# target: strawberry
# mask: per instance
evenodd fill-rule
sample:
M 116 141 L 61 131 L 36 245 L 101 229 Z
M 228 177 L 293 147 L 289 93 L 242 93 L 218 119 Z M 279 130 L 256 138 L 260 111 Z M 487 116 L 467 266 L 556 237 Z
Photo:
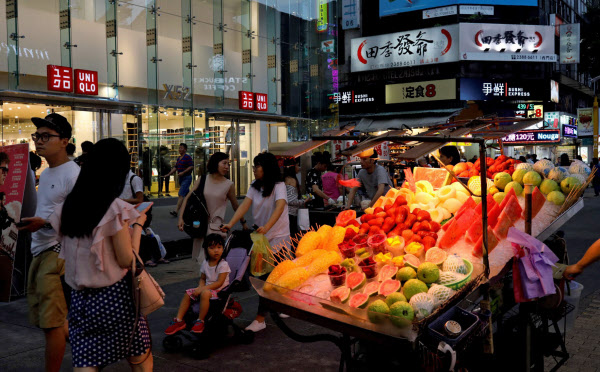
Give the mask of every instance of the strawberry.
M 415 222 L 411 229 L 413 233 L 417 233 L 419 231 L 421 224 L 420 222 Z
M 431 231 L 435 233 L 436 233 L 440 230 L 441 226 L 438 222 L 433 221 L 431 222 L 430 223 L 431 227 Z
M 373 214 L 376 214 L 380 212 L 383 212 L 383 208 L 379 207 L 378 207 L 374 210 Z
M 398 195 L 400 196 L 397 196 L 394 202 L 394 206 L 399 206 L 406 205 L 407 203 L 406 198 L 402 195 Z
M 405 229 L 407 230 L 403 230 L 401 234 L 404 239 L 405 239 L 406 245 L 408 245 L 408 241 L 412 239 L 414 235 L 414 234 L 411 230 Z
M 429 248 L 430 248 L 435 246 L 436 242 L 436 241 L 433 237 L 429 236 L 426 236 L 422 238 L 422 243 L 424 246 L 426 252 Z
M 376 218 L 368 222 L 370 226 L 377 226 L 381 227 L 382 226 L 384 222 L 384 218 Z
M 429 212 L 424 210 L 421 210 L 421 211 L 417 213 L 417 221 L 421 222 L 422 221 L 431 221 L 431 217 Z
M 350 221 L 349 221 L 347 225 L 348 226 L 355 225 L 353 226 L 360 227 L 360 223 L 355 219 L 354 219 Z
M 352 239 L 353 237 L 357 235 L 357 232 L 352 229 L 346 229 L 345 233 L 344 240 Z
M 375 213 L 376 218 L 385 218 L 387 217 L 387 213 L 383 212 L 377 212 L 379 213 Z
M 429 231 L 431 230 L 431 226 L 429 222 L 429 221 L 425 221 L 427 220 L 421 222 L 419 227 L 417 231 L 421 231 L 421 230 L 425 231 Z

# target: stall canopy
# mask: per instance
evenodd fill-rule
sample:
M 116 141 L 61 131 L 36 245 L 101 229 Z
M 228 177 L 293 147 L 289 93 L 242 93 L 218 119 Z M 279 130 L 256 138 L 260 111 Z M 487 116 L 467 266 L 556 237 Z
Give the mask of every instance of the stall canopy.
M 312 150 L 329 142 L 331 139 L 325 140 L 311 140 L 300 144 L 292 148 L 283 150 L 276 153 L 276 155 L 284 157 L 292 157 L 296 158 Z M 352 125 L 348 125 L 342 129 L 336 129 L 328 131 L 323 133 L 322 136 L 334 137 L 339 136 L 343 136 L 356 128 Z
M 355 130 L 365 133 L 392 130 L 399 130 L 405 127 L 415 128 L 416 127 L 428 127 L 446 124 L 448 123 L 450 119 L 460 114 L 462 109 L 451 108 L 453 109 L 447 109 L 407 112 L 400 117 L 390 119 L 366 118 L 362 118 L 357 125 Z

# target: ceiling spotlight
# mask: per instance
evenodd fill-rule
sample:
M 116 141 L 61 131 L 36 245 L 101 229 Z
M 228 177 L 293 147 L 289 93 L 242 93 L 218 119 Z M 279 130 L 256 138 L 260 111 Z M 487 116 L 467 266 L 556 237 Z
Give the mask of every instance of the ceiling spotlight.
M 9 108 L 9 110 L 12 110 L 12 108 Z
M 30 106 L 28 105 L 25 107 L 30 108 Z

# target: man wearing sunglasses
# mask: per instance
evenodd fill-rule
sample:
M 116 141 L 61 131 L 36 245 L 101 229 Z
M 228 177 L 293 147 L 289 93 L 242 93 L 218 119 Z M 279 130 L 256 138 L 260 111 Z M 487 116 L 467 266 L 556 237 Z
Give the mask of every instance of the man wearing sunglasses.
M 33 258 L 29 269 L 27 295 L 29 306 L 29 318 L 33 324 L 43 329 L 46 341 L 45 361 L 46 371 L 60 371 L 65 348 L 68 329 L 66 320 L 67 306 L 61 278 L 64 274 L 64 260 L 59 258 L 60 246 L 57 233 L 47 221 L 58 205 L 64 202 L 74 185 L 79 174 L 80 167 L 68 158 L 66 148 L 72 133 L 72 128 L 66 118 L 58 114 L 52 113 L 43 118 L 31 118 L 37 130 L 31 135 L 36 147 L 37 154 L 45 158 L 49 166 L 40 176 L 37 197 L 37 205 L 35 217 L 21 218 L 22 225 L 18 230 L 27 230 L 33 233 L 31 247 Z

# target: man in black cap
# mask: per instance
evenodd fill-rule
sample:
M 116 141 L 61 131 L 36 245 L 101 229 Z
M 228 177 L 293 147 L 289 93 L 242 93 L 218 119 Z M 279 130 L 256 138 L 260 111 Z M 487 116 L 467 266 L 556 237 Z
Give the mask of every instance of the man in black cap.
M 57 233 L 47 221 L 58 205 L 63 203 L 75 184 L 80 170 L 79 166 L 68 158 L 66 148 L 72 133 L 72 128 L 66 118 L 58 114 L 52 113 L 43 118 L 31 118 L 37 130 L 31 135 L 36 147 L 37 154 L 45 158 L 49 166 L 40 176 L 37 197 L 36 217 L 23 218 L 22 222 L 28 224 L 18 229 L 32 232 L 31 250 L 33 257 L 29 270 L 27 295 L 29 306 L 29 317 L 31 322 L 44 330 L 46 342 L 45 363 L 46 371 L 59 371 L 61 366 L 66 344 L 68 329 L 66 320 L 67 306 L 61 280 L 64 273 L 64 260 L 59 258 L 60 246 Z

